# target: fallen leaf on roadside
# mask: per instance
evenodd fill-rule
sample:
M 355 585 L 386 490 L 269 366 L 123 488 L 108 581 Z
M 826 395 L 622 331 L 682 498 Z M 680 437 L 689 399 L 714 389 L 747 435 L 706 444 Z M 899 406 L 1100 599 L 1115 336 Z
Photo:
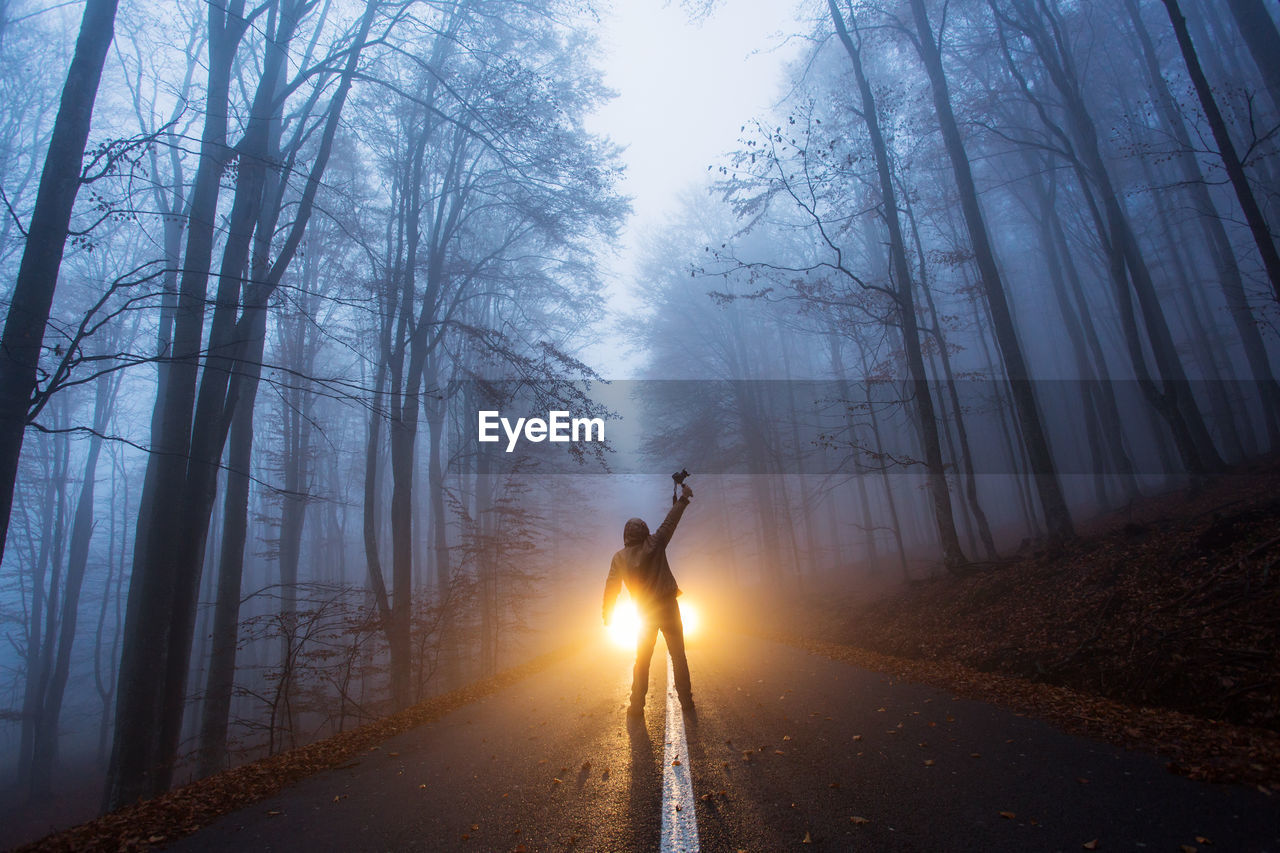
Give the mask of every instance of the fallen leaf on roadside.
M 1099 847 L 1099 839 L 1093 839 L 1092 841 L 1086 842 L 1082 845 L 1083 849 L 1092 850 L 1097 850 Z
M 850 822 L 855 825 L 862 825 L 869 824 L 870 820 L 864 817 L 858 816 L 850 816 Z
M 924 761 L 924 766 L 930 767 L 935 765 L 935 759 L 928 759 Z
M 813 842 L 810 833 L 806 831 L 801 843 L 808 844 L 812 844 Z
M 1016 813 L 1009 811 L 999 811 L 1000 816 L 1008 820 L 1012 820 L 1016 818 Z

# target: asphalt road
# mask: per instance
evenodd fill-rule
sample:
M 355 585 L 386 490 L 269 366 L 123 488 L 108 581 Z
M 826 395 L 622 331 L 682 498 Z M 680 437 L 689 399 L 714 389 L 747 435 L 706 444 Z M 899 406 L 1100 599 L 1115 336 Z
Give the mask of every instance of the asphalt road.
M 697 831 L 702 850 L 1031 851 L 1127 850 L 1280 851 L 1280 803 L 1254 789 L 1200 783 L 1170 774 L 1158 758 L 1061 733 L 1047 724 L 774 643 L 738 635 L 690 642 L 690 658 L 699 717 L 685 726 Z M 598 850 L 659 851 L 664 791 L 667 667 L 655 662 L 645 724 L 628 727 L 623 713 L 630 675 L 629 655 L 602 643 L 496 694 L 386 742 L 350 765 L 315 776 L 270 799 L 226 817 L 167 849 L 186 851 Z

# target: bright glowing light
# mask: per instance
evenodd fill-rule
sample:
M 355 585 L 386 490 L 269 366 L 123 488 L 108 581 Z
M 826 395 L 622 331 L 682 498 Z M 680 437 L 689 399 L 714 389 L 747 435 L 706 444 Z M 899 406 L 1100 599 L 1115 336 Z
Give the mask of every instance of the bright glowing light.
M 696 634 L 700 626 L 700 619 L 699 614 L 696 608 L 682 597 L 679 604 L 685 637 L 691 636 Z
M 640 618 L 634 602 L 630 600 L 623 600 L 616 605 L 610 622 L 606 630 L 611 641 L 618 646 L 629 649 L 634 649 L 640 628 Z
M 622 648 L 633 650 L 641 627 L 641 620 L 634 602 L 628 599 L 618 601 L 606 631 L 611 642 Z M 698 632 L 701 622 L 698 610 L 682 596 L 679 604 L 685 637 L 693 636 Z

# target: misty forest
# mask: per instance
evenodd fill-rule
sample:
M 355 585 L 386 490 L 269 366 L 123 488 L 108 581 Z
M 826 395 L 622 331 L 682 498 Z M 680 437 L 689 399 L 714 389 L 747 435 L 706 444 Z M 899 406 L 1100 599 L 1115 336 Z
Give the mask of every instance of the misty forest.
M 882 653 L 941 658 L 1279 734 L 1276 538 L 1279 517 L 1267 478 L 1280 447 L 1280 8 L 1263 0 L 805 0 L 795 5 L 721 1 L 661 5 L 661 15 L 699 33 L 776 5 L 786 24 L 757 43 L 733 43 L 732 58 L 764 55 L 774 79 L 720 125 L 712 154 L 692 138 L 702 131 L 677 110 L 643 124 L 666 144 L 670 182 L 634 174 L 642 140 L 601 117 L 626 91 L 615 88 L 616 11 L 606 0 L 0 0 L 0 846 L 28 841 L 201 779 L 360 728 L 574 644 L 596 642 L 600 592 L 624 520 L 642 514 L 655 528 L 667 506 L 671 472 L 687 466 L 695 493 L 672 565 L 716 631 L 825 632 Z M 605 441 L 479 441 L 477 413 L 515 420 L 556 411 L 602 420 Z M 1003 596 L 1000 649 L 957 629 L 945 613 L 967 596 Z M 1211 698 L 1188 675 L 1157 682 L 1155 660 L 1201 661 L 1215 683 Z M 1084 575 L 1082 554 L 1146 574 Z M 1026 649 L 1057 618 L 1058 658 Z M 1179 629 L 1177 607 L 1208 613 Z

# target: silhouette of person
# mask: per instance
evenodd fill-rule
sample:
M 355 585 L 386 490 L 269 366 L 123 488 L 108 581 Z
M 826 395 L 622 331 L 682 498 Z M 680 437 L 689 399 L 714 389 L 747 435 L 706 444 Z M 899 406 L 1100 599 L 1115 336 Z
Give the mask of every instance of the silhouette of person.
M 690 675 L 685 649 L 683 625 L 677 599 L 681 592 L 670 569 L 665 550 L 693 494 L 689 486 L 681 484 L 681 496 L 673 505 L 662 524 L 652 534 L 643 519 L 633 517 L 625 523 L 623 534 L 624 547 L 613 555 L 604 591 L 603 610 L 604 623 L 608 626 L 623 581 L 636 604 L 642 627 L 638 635 L 628 718 L 642 717 L 649 678 L 650 666 L 658 631 L 662 632 L 672 658 L 676 688 L 683 710 L 691 715 L 694 711 Z

